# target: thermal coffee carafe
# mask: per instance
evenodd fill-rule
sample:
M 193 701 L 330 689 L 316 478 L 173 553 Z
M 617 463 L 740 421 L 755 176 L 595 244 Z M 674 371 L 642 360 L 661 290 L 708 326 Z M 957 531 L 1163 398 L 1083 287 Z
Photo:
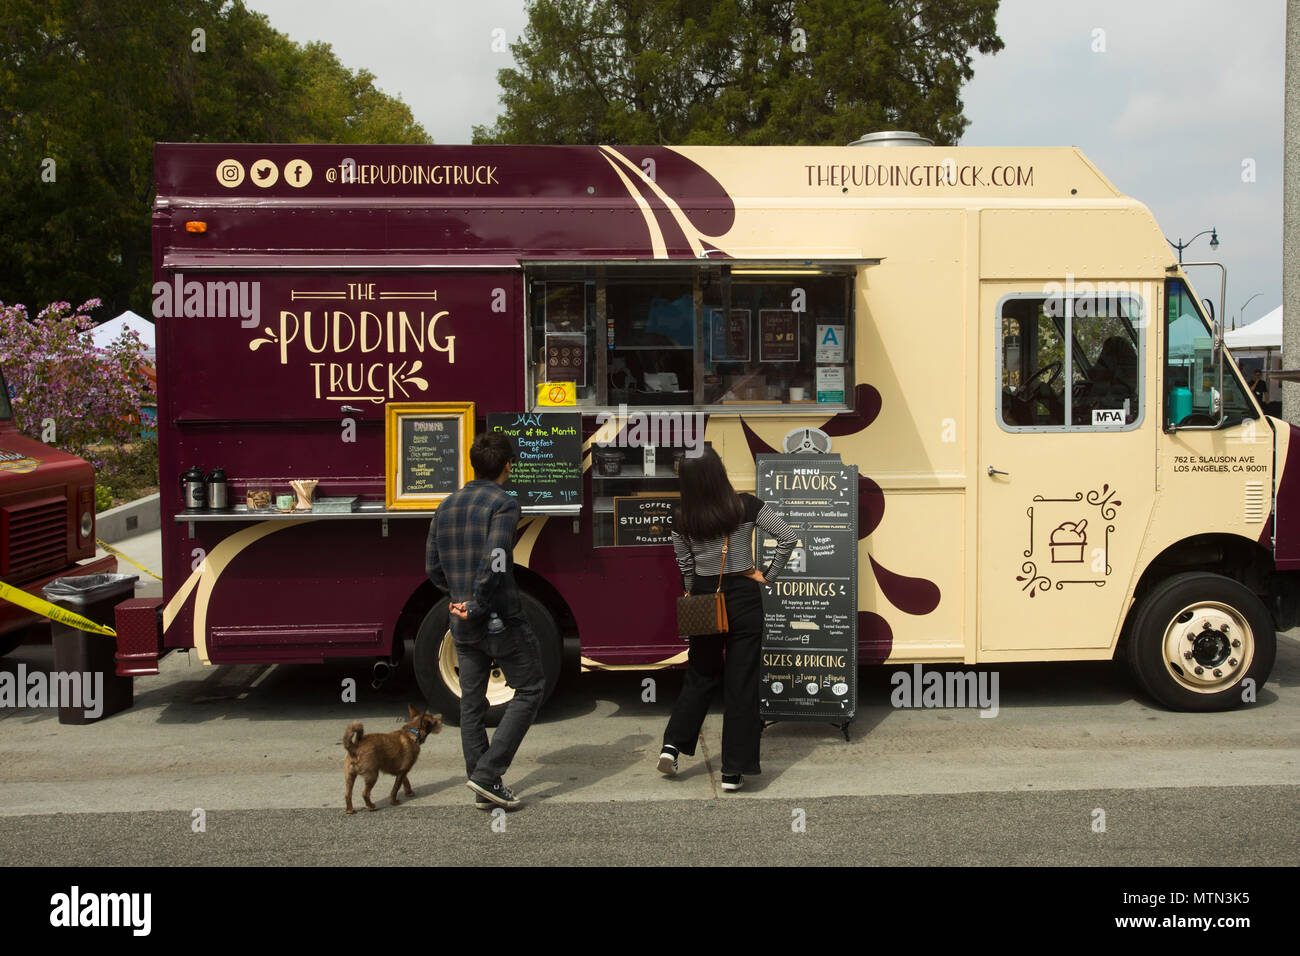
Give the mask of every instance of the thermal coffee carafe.
M 208 508 L 214 510 L 227 510 L 230 506 L 230 501 L 226 474 L 221 467 L 215 467 L 206 477 L 206 500 Z
M 206 507 L 206 492 L 204 474 L 198 467 L 194 466 L 180 476 L 180 483 L 185 510 L 202 509 Z

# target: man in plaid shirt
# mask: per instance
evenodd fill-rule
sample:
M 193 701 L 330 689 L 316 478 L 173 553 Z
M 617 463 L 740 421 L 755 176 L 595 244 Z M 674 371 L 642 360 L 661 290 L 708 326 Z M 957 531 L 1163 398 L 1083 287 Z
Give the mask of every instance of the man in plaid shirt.
M 540 706 L 545 686 L 539 644 L 524 614 L 512 570 L 514 538 L 521 511 L 517 500 L 502 489 L 509 476 L 514 451 L 510 438 L 495 432 L 476 437 L 469 454 L 476 478 L 441 502 L 431 523 L 426 549 L 426 571 L 433 584 L 450 595 L 451 629 L 458 656 L 461 699 L 460 725 L 469 786 L 476 793 L 476 806 L 515 808 L 522 801 L 501 781 Z M 494 660 L 515 692 L 489 745 L 485 727 L 487 682 Z

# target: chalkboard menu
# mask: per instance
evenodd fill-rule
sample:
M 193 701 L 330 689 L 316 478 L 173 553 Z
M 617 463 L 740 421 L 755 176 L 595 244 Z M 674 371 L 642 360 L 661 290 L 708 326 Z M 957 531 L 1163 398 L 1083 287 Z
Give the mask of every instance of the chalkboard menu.
M 511 477 L 503 489 L 519 499 L 521 507 L 573 506 L 582 504 L 582 452 L 581 415 L 576 413 L 512 413 L 487 415 L 488 431 L 498 431 L 512 439 L 517 457 L 511 467 Z
M 857 687 L 857 524 L 858 474 L 856 466 L 842 464 L 838 455 L 758 455 L 757 460 L 757 496 L 774 508 L 797 531 L 799 539 L 782 575 L 764 589 L 765 625 L 760 662 L 760 712 L 764 718 L 824 720 L 842 725 L 855 716 Z M 775 543 L 759 529 L 757 545 L 763 568 L 770 559 Z
M 615 546 L 655 546 L 671 544 L 672 512 L 679 499 L 677 495 L 663 496 L 644 496 L 614 497 L 615 527 Z
M 473 403 L 390 403 L 385 410 L 386 421 L 385 446 L 386 457 L 385 488 L 386 507 L 390 509 L 434 509 L 442 500 L 464 485 L 469 473 L 468 453 L 473 431 Z

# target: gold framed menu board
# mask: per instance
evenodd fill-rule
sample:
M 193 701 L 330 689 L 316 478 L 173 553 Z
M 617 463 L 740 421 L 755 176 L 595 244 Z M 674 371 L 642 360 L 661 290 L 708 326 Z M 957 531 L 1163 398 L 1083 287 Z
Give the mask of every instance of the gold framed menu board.
M 474 435 L 474 403 L 389 403 L 385 409 L 385 505 L 388 510 L 433 510 L 447 497 L 466 483 L 470 473 L 469 451 Z

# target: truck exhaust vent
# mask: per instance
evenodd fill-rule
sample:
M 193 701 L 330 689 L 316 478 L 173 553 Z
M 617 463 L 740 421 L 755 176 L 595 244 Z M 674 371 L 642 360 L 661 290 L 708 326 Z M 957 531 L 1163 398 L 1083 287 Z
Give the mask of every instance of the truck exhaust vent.
M 1266 516 L 1264 501 L 1264 487 L 1262 482 L 1253 481 L 1245 483 L 1244 514 L 1244 521 L 1248 523 L 1263 523 Z
M 904 131 L 880 131 L 866 134 L 847 145 L 854 146 L 901 147 L 934 146 L 933 141 L 914 132 Z
M 55 497 L 0 508 L 0 530 L 8 539 L 10 546 L 7 555 L 0 557 L 0 573 L 15 580 L 35 576 L 42 571 L 59 568 L 66 564 L 67 548 L 67 504 L 66 499 Z

